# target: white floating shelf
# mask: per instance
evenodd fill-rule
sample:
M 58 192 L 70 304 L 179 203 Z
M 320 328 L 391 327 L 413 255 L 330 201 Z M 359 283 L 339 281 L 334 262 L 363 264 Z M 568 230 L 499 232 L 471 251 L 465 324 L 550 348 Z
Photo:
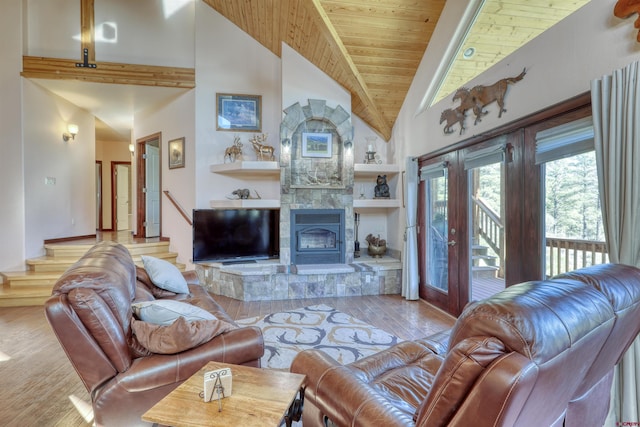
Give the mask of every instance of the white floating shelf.
M 238 161 L 227 163 L 210 165 L 210 171 L 214 173 L 233 175 L 239 175 L 254 176 L 258 175 L 279 176 L 280 172 L 280 167 L 277 161 Z
M 210 207 L 213 208 L 275 208 L 280 208 L 280 201 L 273 199 L 238 199 L 236 200 L 214 200 L 210 201 Z
M 380 174 L 386 174 L 391 175 L 398 174 L 400 170 L 399 165 L 393 164 L 371 164 L 355 163 L 354 166 L 354 174 L 356 177 L 361 176 L 376 176 Z
M 400 207 L 400 201 L 396 199 L 354 199 L 353 204 L 354 208 L 368 209 L 379 208 L 396 208 Z

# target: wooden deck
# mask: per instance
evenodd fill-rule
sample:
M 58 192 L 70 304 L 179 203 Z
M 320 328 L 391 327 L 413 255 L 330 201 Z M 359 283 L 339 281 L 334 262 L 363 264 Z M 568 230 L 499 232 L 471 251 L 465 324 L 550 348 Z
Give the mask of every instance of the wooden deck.
M 487 298 L 491 296 L 500 291 L 505 289 L 505 283 L 504 279 L 498 278 L 473 278 L 471 285 L 471 296 L 470 300 L 479 300 Z

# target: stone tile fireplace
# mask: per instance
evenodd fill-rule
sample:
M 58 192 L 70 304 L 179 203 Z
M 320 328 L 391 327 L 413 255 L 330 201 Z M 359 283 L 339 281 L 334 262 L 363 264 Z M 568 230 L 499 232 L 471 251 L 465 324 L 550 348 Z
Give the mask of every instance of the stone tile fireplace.
M 343 225 L 337 240 L 342 248 L 342 255 L 330 263 L 337 264 L 349 264 L 353 262 L 354 233 L 353 191 L 353 153 L 351 149 L 353 131 L 349 113 L 340 106 L 331 109 L 324 100 L 309 100 L 309 104 L 303 107 L 298 102 L 284 110 L 285 115 L 280 128 L 280 136 L 283 147 L 289 147 L 282 150 L 280 162 L 281 166 L 280 235 L 280 262 L 286 265 L 327 264 L 327 260 L 321 257 L 317 260 L 299 253 L 293 254 L 292 246 L 296 243 L 295 236 L 296 230 L 292 228 L 292 212 L 300 212 L 304 210 L 332 210 L 341 211 Z M 305 142 L 308 135 L 322 135 L 328 139 L 330 147 L 319 157 L 305 152 Z
M 201 280 L 212 293 L 246 301 L 257 301 L 366 295 L 400 294 L 402 269 L 400 261 L 392 258 L 373 259 L 363 256 L 354 261 L 355 224 L 353 202 L 354 173 L 353 132 L 349 113 L 340 106 L 331 109 L 324 100 L 311 100 L 304 107 L 297 103 L 284 110 L 285 116 L 280 127 L 281 154 L 280 159 L 280 260 L 260 262 L 256 264 L 229 265 L 213 264 L 206 266 L 196 265 Z M 309 143 L 312 138 L 319 138 L 320 144 L 316 146 Z

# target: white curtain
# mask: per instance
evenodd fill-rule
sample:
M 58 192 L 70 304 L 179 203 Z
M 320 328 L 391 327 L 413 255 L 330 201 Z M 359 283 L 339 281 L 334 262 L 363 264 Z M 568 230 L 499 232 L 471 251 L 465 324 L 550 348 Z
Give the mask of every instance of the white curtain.
M 639 63 L 636 62 L 607 76 L 592 81 L 591 88 L 594 129 L 594 140 L 605 234 L 611 262 L 631 265 L 640 267 L 640 96 Z M 637 337 L 616 368 L 612 392 L 611 409 L 605 425 L 613 427 L 619 423 L 640 421 L 640 338 Z
M 406 161 L 405 178 L 406 214 L 405 245 L 403 260 L 402 291 L 402 296 L 409 300 L 415 300 L 419 299 L 419 282 L 418 259 L 417 236 L 417 210 L 418 188 L 418 168 L 417 159 L 408 157 Z

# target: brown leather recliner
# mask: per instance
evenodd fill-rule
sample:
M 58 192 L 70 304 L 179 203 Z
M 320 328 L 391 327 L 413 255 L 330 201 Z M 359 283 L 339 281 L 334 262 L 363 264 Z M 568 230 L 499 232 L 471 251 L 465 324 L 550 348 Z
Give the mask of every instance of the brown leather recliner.
M 211 360 L 259 367 L 264 348 L 262 334 L 259 328 L 245 327 L 228 331 L 197 347 L 175 354 L 150 354 L 132 339 L 132 302 L 159 298 L 168 298 L 195 302 L 222 320 L 237 325 L 199 284 L 195 272 L 184 273 L 191 294 L 174 294 L 155 287 L 144 270 L 135 265 L 126 247 L 114 242 L 103 242 L 96 245 L 64 273 L 55 285 L 51 296 L 45 305 L 46 316 L 64 350 L 88 391 L 92 401 L 95 424 L 99 426 L 125 426 L 150 425 L 141 421 L 142 414 Z
M 608 265 L 541 282 L 531 282 L 513 286 L 490 298 L 467 306 L 450 332 L 429 338 L 401 343 L 387 350 L 344 366 L 320 351 L 310 350 L 299 354 L 293 361 L 291 372 L 307 374 L 303 421 L 305 427 L 333 424 L 340 426 L 514 426 L 562 426 L 566 421 L 568 425 L 601 426 L 609 405 L 609 398 L 597 399 L 607 386 L 614 365 L 640 330 L 638 315 L 640 303 L 640 270 L 623 265 Z M 591 406 L 586 414 L 585 403 Z

